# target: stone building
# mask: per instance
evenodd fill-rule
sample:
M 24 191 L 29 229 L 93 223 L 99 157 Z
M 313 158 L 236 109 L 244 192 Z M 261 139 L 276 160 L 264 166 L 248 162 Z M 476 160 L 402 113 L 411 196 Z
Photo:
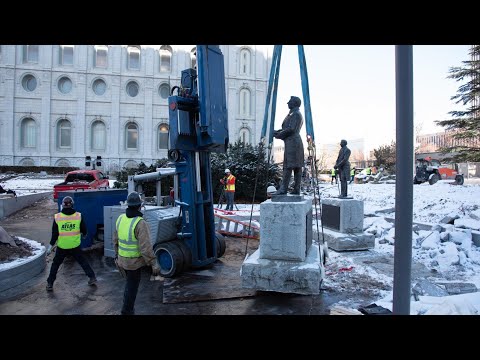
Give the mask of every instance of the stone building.
M 195 46 L 172 45 L 0 45 L 0 165 L 73 166 L 83 168 L 86 156 L 102 157 L 102 168 L 106 171 L 113 171 L 123 167 L 137 166 L 142 161 L 148 166 L 158 159 L 167 157 L 169 124 L 167 99 L 173 86 L 180 84 L 180 74 L 183 69 L 196 66 Z M 241 140 L 248 143 L 258 143 L 262 125 L 268 79 L 271 63 L 272 46 L 238 45 L 220 45 L 224 55 L 230 142 Z

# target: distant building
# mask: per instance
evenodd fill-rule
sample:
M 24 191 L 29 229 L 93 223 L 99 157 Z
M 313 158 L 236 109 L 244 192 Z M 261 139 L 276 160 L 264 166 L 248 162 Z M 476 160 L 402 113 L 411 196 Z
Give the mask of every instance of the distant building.
M 102 157 L 104 170 L 117 170 L 123 167 L 134 167 L 143 161 L 147 166 L 159 159 L 167 157 L 169 124 L 167 99 L 173 86 L 180 84 L 181 70 L 196 66 L 195 48 L 185 49 L 175 45 L 147 46 L 127 45 L 0 45 L 0 165 L 84 166 L 86 156 Z M 259 143 L 265 104 L 268 79 L 271 63 L 271 45 L 220 45 L 224 55 L 230 143 L 239 140 L 249 143 Z
M 480 147 L 480 136 L 476 138 L 472 139 L 454 139 L 452 135 L 455 133 L 452 131 L 441 132 L 428 134 L 424 135 L 420 135 L 416 137 L 416 153 L 435 153 L 439 152 L 439 149 L 443 147 L 448 147 L 458 145 L 466 145 Z

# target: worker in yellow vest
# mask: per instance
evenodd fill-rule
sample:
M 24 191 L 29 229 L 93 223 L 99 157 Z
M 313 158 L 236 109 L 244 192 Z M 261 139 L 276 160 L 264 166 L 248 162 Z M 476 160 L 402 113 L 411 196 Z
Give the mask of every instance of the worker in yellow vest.
M 70 196 L 65 196 L 62 201 L 62 209 L 60 213 L 55 214 L 52 229 L 52 236 L 49 244 L 47 248 L 47 255 L 51 253 L 53 247 L 57 242 L 57 247 L 47 280 L 46 291 L 53 291 L 53 286 L 59 268 L 66 256 L 72 256 L 80 265 L 89 278 L 88 285 L 94 285 L 97 281 L 93 270 L 84 256 L 80 247 L 81 241 L 81 234 L 86 237 L 87 233 L 87 228 L 81 214 L 73 209 L 74 201 Z
M 336 169 L 332 168 L 331 173 L 331 185 L 335 179 L 335 183 L 338 184 L 337 172 Z
M 225 186 L 225 194 L 227 202 L 226 210 L 231 210 L 233 211 L 234 198 L 235 190 L 235 184 L 236 178 L 231 173 L 229 169 L 225 169 L 225 177 L 219 181 Z
M 351 184 L 354 180 L 355 172 L 356 168 L 354 167 L 353 167 L 350 172 L 351 179 L 350 180 L 349 184 Z
M 153 249 L 150 237 L 150 229 L 148 223 L 143 219 L 143 215 L 140 211 L 142 203 L 140 196 L 137 192 L 131 192 L 127 198 L 127 206 L 126 213 L 119 216 L 116 222 L 116 227 L 114 231 L 112 240 L 114 245 L 117 265 L 124 270 L 126 279 L 123 298 L 123 305 L 121 311 L 121 315 L 135 315 L 134 306 L 141 278 L 141 273 L 144 266 L 152 266 L 152 275 L 158 275 L 160 271 Z

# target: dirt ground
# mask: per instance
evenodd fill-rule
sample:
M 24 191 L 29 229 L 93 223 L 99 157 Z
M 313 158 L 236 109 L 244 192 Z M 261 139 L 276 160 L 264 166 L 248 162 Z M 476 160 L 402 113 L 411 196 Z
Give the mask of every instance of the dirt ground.
M 33 255 L 33 248 L 28 244 L 21 240 L 16 237 L 12 237 L 17 247 L 12 246 L 8 244 L 0 243 L 0 264 L 3 263 L 12 261 L 19 258 L 26 258 Z

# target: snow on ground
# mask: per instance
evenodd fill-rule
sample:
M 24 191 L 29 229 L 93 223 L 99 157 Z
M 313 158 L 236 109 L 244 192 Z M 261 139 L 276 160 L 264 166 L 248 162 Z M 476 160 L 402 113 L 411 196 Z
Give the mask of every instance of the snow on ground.
M 472 231 L 480 230 L 480 181 L 468 178 L 463 186 L 451 185 L 449 181 L 440 181 L 432 186 L 427 183 L 413 186 L 413 221 L 435 225 L 447 216 L 454 219 L 454 225 L 442 224 L 443 228 L 438 227 L 430 231 L 420 230 L 414 226 L 412 234 L 412 256 L 414 262 L 418 262 L 434 272 L 446 282 L 473 283 L 480 290 L 480 249 L 472 242 Z M 395 218 L 395 184 L 368 184 L 349 184 L 348 193 L 355 198 L 364 201 L 364 231 L 375 234 L 375 248 L 365 254 L 381 254 L 393 256 L 395 239 L 394 223 L 385 220 Z M 348 290 L 345 284 L 347 277 L 360 292 L 367 282 L 378 299 L 377 304 L 391 309 L 393 278 L 387 275 L 379 273 L 371 267 L 354 263 L 353 256 L 349 252 L 337 253 L 330 250 L 325 272 L 327 274 L 322 286 Z M 446 296 L 433 299 L 429 296 L 420 296 L 418 301 L 412 301 L 411 314 L 464 313 L 478 313 L 480 309 L 480 292 L 469 294 Z M 54 185 L 62 181 L 64 177 L 46 178 L 26 176 L 22 175 L 5 181 L 0 176 L 0 184 L 6 189 L 12 189 L 19 195 L 30 192 L 51 191 Z M 228 217 L 240 218 L 248 223 L 251 214 L 254 218 L 252 225 L 260 225 L 255 221 L 260 216 L 260 204 L 253 205 L 236 203 L 235 210 L 226 212 L 224 203 L 221 209 L 215 210 L 216 213 Z M 319 185 L 321 199 L 339 195 L 339 186 L 323 183 Z M 110 180 L 111 186 L 115 180 Z
M 15 177 L 8 180 L 4 181 L 0 177 L 0 184 L 5 190 L 9 189 L 15 191 L 18 196 L 34 193 L 38 193 L 50 191 L 53 191 L 53 186 L 63 181 L 64 177 L 63 175 L 52 177 L 54 176 L 46 176 L 42 177 L 38 175 L 37 176 L 25 175 L 20 175 Z M 3 178 L 6 178 L 5 174 Z
M 33 249 L 33 253 L 34 254 L 29 257 L 25 258 L 19 258 L 9 262 L 1 263 L 0 264 L 0 271 L 9 269 L 13 267 L 17 266 L 27 261 L 31 261 L 40 256 L 45 248 L 42 244 L 36 241 L 28 239 L 19 236 L 15 236 L 19 239 L 31 246 L 34 250 Z
M 480 229 L 480 184 L 466 184 L 462 186 L 451 185 L 448 181 L 441 181 L 433 185 L 427 183 L 413 186 L 413 221 L 435 225 L 447 216 L 454 218 L 454 224 L 443 224 L 443 230 L 439 225 L 430 231 L 420 230 L 414 226 L 412 234 L 412 261 L 421 263 L 428 269 L 432 270 L 448 282 L 473 283 L 480 290 L 480 249 L 472 242 L 472 231 Z M 364 200 L 364 231 L 375 234 L 375 248 L 368 253 L 384 254 L 393 256 L 395 239 L 394 223 L 386 221 L 384 217 L 395 218 L 395 184 L 349 184 L 348 193 L 356 199 Z M 478 314 L 480 310 L 480 292 L 440 297 L 432 300 L 432 296 L 420 296 L 418 301 L 412 301 L 411 314 Z M 364 272 L 380 284 L 388 284 L 393 287 L 393 278 L 357 264 L 353 265 L 353 260 L 348 253 L 337 253 L 330 251 L 329 263 L 341 264 L 341 272 L 336 271 L 334 276 L 327 276 L 324 282 L 325 286 L 333 286 L 342 287 L 340 279 L 336 279 L 342 272 L 351 271 L 354 277 Z M 376 304 L 392 309 L 393 291 L 382 291 L 383 286 L 378 286 L 380 299 Z M 323 184 L 319 186 L 321 198 L 338 196 L 338 185 Z M 392 210 L 378 213 L 379 210 Z M 328 275 L 328 263 L 325 271 Z

